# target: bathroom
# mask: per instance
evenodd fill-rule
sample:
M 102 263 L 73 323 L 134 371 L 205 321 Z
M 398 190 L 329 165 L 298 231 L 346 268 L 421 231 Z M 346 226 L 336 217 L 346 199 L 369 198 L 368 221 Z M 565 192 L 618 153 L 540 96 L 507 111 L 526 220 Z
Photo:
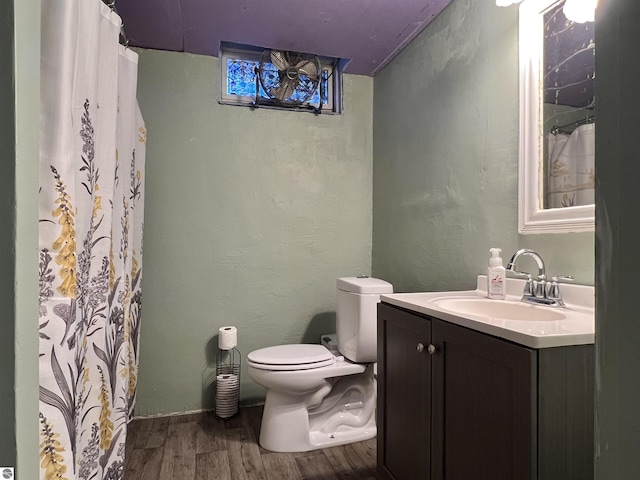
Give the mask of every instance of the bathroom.
M 137 411 L 142 416 L 196 410 L 202 405 L 202 376 L 208 345 L 193 349 L 193 339 L 210 339 L 221 325 L 237 325 L 240 351 L 245 354 L 264 346 L 297 342 L 316 343 L 320 335 L 335 331 L 335 278 L 368 273 L 391 282 L 397 292 L 464 289 L 474 286 L 475 275 L 484 272 L 489 247 L 499 245 L 507 256 L 519 248 L 532 247 L 543 255 L 551 273 L 573 275 L 579 282 L 593 284 L 594 233 L 522 236 L 517 234 L 518 81 L 517 8 L 498 8 L 490 2 L 453 1 L 392 63 L 375 77 L 344 75 L 344 113 L 338 117 L 232 107 L 216 103 L 219 77 L 217 58 L 151 50 L 140 51 L 138 97 L 149 133 L 147 179 L 145 242 L 144 316 L 150 320 L 143 326 Z M 242 384 L 243 403 L 260 399 L 263 391 L 245 375 Z
M 477 274 L 485 270 L 488 247 L 499 246 L 508 254 L 525 246 L 541 252 L 551 272 L 572 275 L 581 283 L 599 285 L 605 295 L 613 295 L 596 279 L 611 274 L 609 268 L 596 276 L 596 235 L 589 233 L 550 235 L 519 235 L 517 227 L 518 83 L 517 8 L 498 8 L 490 1 L 454 0 L 421 35 L 376 77 L 344 76 L 344 115 L 333 117 L 219 106 L 217 102 L 218 65 L 215 58 L 140 49 L 138 96 L 149 134 L 146 188 L 144 313 L 137 409 L 142 416 L 187 412 L 203 408 L 203 374 L 211 357 L 213 336 L 220 325 L 233 324 L 240 330 L 239 349 L 245 354 L 258 347 L 280 343 L 311 342 L 334 328 L 336 277 L 364 273 L 389 280 L 397 291 L 471 289 Z M 30 430 L 37 428 L 25 410 L 37 411 L 37 367 L 30 364 L 32 330 L 17 322 L 1 336 L 16 339 L 16 431 L 19 452 L 34 451 Z M 38 22 L 35 2 L 15 2 L 18 78 L 16 118 L 38 122 L 29 113 L 29 83 L 31 38 L 28 26 Z M 6 249 L 16 249 L 17 281 L 33 279 L 24 267 L 35 226 L 28 223 L 33 213 L 28 194 L 38 184 L 25 179 L 36 166 L 16 161 L 17 222 L 27 224 L 15 240 L 5 240 Z M 617 211 L 608 211 L 608 221 L 626 233 L 617 255 L 628 258 L 624 271 L 634 271 L 631 247 L 638 235 L 618 218 L 634 201 L 626 190 Z M 618 388 L 637 399 L 638 387 L 609 380 L 611 397 L 603 397 L 603 416 L 624 433 L 623 407 L 607 407 Z M 609 440 L 619 449 L 602 457 L 600 478 L 632 478 L 613 474 L 637 434 L 630 430 L 626 442 Z M 621 346 L 635 324 L 618 322 L 602 340 Z M 259 403 L 263 391 L 243 377 L 242 404 Z M 32 310 L 25 290 L 17 290 L 15 318 Z M 34 152 L 22 142 L 18 142 L 16 157 L 31 158 Z M 601 232 L 604 250 L 620 233 Z M 637 12 L 634 2 L 618 0 L 615 7 Z M 615 359 L 602 370 L 606 374 L 624 367 Z M 25 125 L 17 120 L 16 138 L 26 140 Z M 618 256 L 605 261 L 617 268 Z M 619 179 L 605 177 L 608 188 Z M 620 115 L 631 115 L 619 104 Z M 23 458 L 25 472 L 31 463 Z

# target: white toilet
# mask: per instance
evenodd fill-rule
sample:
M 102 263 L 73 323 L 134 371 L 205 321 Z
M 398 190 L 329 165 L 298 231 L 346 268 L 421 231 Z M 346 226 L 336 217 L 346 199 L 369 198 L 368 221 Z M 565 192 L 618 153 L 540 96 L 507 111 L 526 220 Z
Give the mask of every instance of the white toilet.
M 376 436 L 375 410 L 376 396 L 374 373 L 377 351 L 377 305 L 380 295 L 393 292 L 392 285 L 382 280 L 366 277 L 345 277 L 337 279 L 337 341 L 325 341 L 332 337 L 322 337 L 325 345 L 303 344 L 275 346 L 252 351 L 247 357 L 249 377 L 267 389 L 259 442 L 263 448 L 277 452 L 302 452 L 370 439 Z

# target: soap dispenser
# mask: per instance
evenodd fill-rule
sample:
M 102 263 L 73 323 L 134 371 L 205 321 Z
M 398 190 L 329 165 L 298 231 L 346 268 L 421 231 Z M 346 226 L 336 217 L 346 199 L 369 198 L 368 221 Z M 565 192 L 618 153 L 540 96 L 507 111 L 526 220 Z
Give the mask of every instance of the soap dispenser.
M 490 250 L 491 256 L 489 260 L 489 264 L 487 274 L 487 297 L 494 299 L 504 299 L 506 294 L 506 280 L 505 282 L 506 271 L 501 256 L 500 258 L 501 248 L 491 248 Z

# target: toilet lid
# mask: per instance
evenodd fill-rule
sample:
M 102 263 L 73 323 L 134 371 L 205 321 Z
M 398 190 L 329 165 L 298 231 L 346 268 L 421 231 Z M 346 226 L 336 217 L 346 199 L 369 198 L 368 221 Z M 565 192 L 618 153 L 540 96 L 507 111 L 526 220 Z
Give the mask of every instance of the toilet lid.
M 248 354 L 247 358 L 251 365 L 257 368 L 272 370 L 298 370 L 318 368 L 334 364 L 335 358 L 327 348 L 321 345 L 309 344 L 292 344 L 290 345 L 284 345 L 268 347 L 256 350 Z

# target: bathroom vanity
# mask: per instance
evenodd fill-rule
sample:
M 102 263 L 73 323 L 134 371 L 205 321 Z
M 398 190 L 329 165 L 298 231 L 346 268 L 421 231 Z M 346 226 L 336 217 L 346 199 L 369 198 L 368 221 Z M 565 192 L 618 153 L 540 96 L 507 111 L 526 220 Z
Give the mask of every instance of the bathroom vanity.
M 566 310 L 529 306 L 517 303 L 518 281 L 508 286 L 511 295 L 499 304 L 484 304 L 482 285 L 483 277 L 479 277 L 477 291 L 382 295 L 378 310 L 378 478 L 398 480 L 462 480 L 475 479 L 534 480 L 572 480 L 593 478 L 593 390 L 594 362 L 592 309 L 568 305 Z M 593 299 L 592 286 L 590 291 L 576 295 Z M 537 320 L 510 319 L 529 314 Z M 499 313 L 493 316 L 489 313 L 495 307 Z M 466 312 L 465 302 L 473 307 Z

